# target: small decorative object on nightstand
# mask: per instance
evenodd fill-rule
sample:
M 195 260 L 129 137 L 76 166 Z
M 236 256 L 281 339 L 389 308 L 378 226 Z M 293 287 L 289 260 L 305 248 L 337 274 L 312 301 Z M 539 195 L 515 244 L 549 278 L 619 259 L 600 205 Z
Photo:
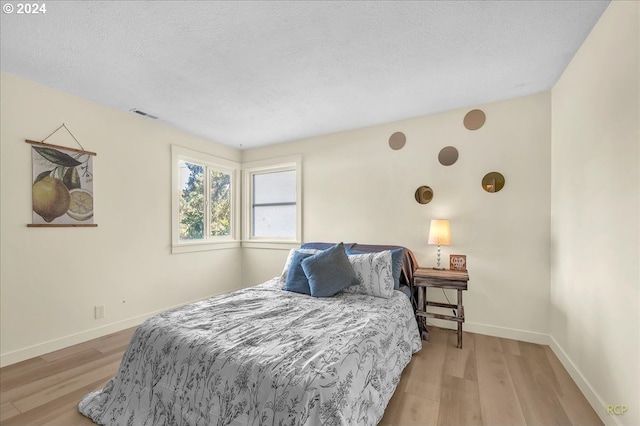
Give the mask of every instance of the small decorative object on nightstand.
M 418 292 L 418 307 L 416 313 L 421 334 L 428 341 L 428 332 L 426 328 L 426 318 L 435 318 L 457 322 L 457 347 L 462 349 L 462 324 L 465 320 L 462 293 L 463 290 L 467 290 L 467 285 L 469 278 L 468 271 L 444 270 L 440 270 L 429 268 L 418 268 L 414 273 L 414 286 Z M 457 290 L 457 304 L 441 303 L 427 301 L 426 288 L 432 288 L 453 289 Z M 427 312 L 427 306 L 443 308 L 451 308 L 456 310 L 455 316 Z
M 467 270 L 466 263 L 466 257 L 465 255 L 461 255 L 451 254 L 450 257 L 450 269 L 452 270 L 465 271 Z

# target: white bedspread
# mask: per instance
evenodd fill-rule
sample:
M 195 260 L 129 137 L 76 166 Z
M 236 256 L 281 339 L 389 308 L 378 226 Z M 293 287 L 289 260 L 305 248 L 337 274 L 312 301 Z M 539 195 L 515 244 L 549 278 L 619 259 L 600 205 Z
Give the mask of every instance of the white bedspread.
M 421 344 L 411 304 L 405 295 L 396 290 L 390 299 L 354 294 L 341 293 L 331 298 L 315 298 L 281 290 L 281 282 L 275 279 L 260 285 L 192 304 L 160 314 L 146 321 L 135 333 L 125 353 L 117 375 L 102 390 L 88 394 L 79 404 L 79 411 L 101 425 L 377 425 L 397 385 L 402 371 Z

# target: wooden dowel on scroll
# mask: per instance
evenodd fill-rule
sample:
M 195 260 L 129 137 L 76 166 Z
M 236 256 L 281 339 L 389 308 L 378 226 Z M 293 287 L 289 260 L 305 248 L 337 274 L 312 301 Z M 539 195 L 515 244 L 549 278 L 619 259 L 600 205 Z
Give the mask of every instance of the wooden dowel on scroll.
M 79 153 L 96 156 L 98 155 L 94 152 L 87 151 L 74 148 L 72 148 L 56 145 L 40 142 L 26 139 L 25 142 L 34 145 L 46 147 L 51 148 L 63 149 L 66 150 Z

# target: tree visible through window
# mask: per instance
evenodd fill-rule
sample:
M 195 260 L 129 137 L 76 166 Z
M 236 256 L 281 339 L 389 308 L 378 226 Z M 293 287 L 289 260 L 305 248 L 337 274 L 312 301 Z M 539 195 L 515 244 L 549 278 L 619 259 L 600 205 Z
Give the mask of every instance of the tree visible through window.
M 180 239 L 200 239 L 204 238 L 204 167 L 200 165 L 180 161 L 180 174 L 181 178 L 180 185 L 181 189 L 180 196 L 179 214 L 180 218 Z
M 179 160 L 180 178 L 179 211 L 179 235 L 181 240 L 193 240 L 204 239 L 205 235 L 212 236 L 228 236 L 231 232 L 231 175 L 199 164 Z
M 172 144 L 171 150 L 172 164 L 171 236 L 172 245 L 171 249 L 172 253 L 183 253 L 240 247 L 240 177 L 240 164 L 233 161 Z
M 210 170 L 209 176 L 210 178 L 210 214 L 211 212 L 210 233 L 211 236 L 223 236 L 230 235 L 231 221 L 230 175 L 222 172 Z

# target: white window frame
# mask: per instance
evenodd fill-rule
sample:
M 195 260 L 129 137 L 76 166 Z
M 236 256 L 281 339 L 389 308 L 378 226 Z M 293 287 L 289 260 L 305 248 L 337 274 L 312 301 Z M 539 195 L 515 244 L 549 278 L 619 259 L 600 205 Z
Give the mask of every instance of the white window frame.
M 301 156 L 298 155 L 245 163 L 242 165 L 243 181 L 243 239 L 242 243 L 243 247 L 258 248 L 273 248 L 277 249 L 298 247 L 301 243 L 302 239 L 302 177 Z M 253 176 L 257 174 L 277 172 L 294 170 L 296 173 L 296 235 L 292 238 L 256 237 L 252 235 L 253 213 Z
M 172 253 L 181 253 L 241 247 L 240 235 L 240 201 L 241 197 L 240 172 L 241 168 L 239 163 L 172 144 L 171 148 L 172 158 L 172 189 L 171 193 L 172 199 Z M 179 160 L 203 165 L 207 167 L 230 175 L 231 197 L 230 205 L 231 209 L 230 216 L 230 235 L 220 236 L 209 236 L 209 229 L 209 201 L 209 184 L 205 188 L 205 211 L 205 238 L 198 240 L 180 240 L 179 202 L 180 192 Z

